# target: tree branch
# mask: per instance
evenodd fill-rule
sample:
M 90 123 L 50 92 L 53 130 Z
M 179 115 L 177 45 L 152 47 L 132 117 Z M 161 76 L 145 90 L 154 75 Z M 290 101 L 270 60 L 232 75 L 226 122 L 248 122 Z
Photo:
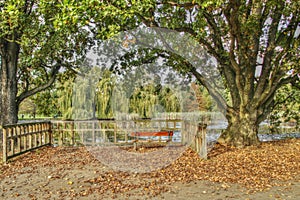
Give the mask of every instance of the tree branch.
M 26 90 L 23 92 L 16 98 L 17 104 L 18 105 L 26 98 L 35 94 L 46 89 L 52 85 L 56 79 L 58 73 L 60 68 L 61 68 L 62 64 L 61 63 L 57 63 L 52 69 L 50 73 L 50 78 L 46 83 L 34 88 L 30 90 Z
M 285 1 L 281 1 L 281 4 L 278 4 L 273 12 L 272 18 L 272 22 L 270 25 L 269 32 L 267 36 L 267 45 L 263 60 L 263 63 L 261 75 L 255 92 L 254 99 L 259 99 L 259 98 L 266 88 L 267 87 L 268 77 L 272 69 L 272 64 L 271 66 L 272 59 L 274 52 L 276 39 L 276 35 L 278 27 L 282 14 L 282 9 Z
M 269 86 L 263 94 L 262 93 L 258 101 L 259 102 L 254 102 L 254 106 L 257 108 L 261 106 L 267 102 L 268 100 L 269 99 L 273 97 L 271 96 L 274 96 L 276 91 L 281 87 L 286 84 L 295 82 L 300 79 L 299 78 L 297 74 L 294 74 L 294 75 L 284 78 L 276 78 L 278 79 L 274 80 L 274 84 L 270 83 L 269 82 Z

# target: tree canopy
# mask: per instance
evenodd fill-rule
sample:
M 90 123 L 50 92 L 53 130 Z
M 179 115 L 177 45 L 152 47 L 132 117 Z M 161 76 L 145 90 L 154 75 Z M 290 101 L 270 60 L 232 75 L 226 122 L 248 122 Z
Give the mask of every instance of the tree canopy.
M 176 31 L 186 37 L 190 37 L 205 49 L 209 55 L 214 57 L 218 65 L 218 69 L 229 95 L 229 99 L 224 98 L 222 92 L 212 85 L 207 84 L 206 77 L 200 72 L 201 62 L 196 66 L 183 57 L 167 49 L 155 49 L 153 45 L 135 52 L 131 56 L 141 58 L 135 65 L 157 59 L 163 59 L 165 64 L 181 72 L 194 77 L 206 88 L 222 110 L 228 121 L 227 129 L 220 138 L 219 142 L 237 146 L 254 145 L 259 143 L 257 135 L 258 126 L 271 111 L 275 103 L 275 94 L 279 89 L 288 84 L 297 85 L 299 81 L 299 52 L 300 18 L 299 1 L 274 0 L 257 1 L 253 0 L 216 0 L 174 1 L 156 0 L 136 1 L 120 0 L 106 1 L 86 0 L 82 1 L 9 0 L 0 2 L 0 48 L 1 66 L 0 77 L 1 99 L 0 103 L 1 113 L 1 124 L 12 123 L 17 121 L 18 104 L 26 98 L 50 86 L 61 71 L 73 71 L 77 63 L 88 48 L 88 44 L 93 44 L 95 40 L 105 40 L 120 32 L 125 32 L 137 28 L 164 28 Z M 191 50 L 191 44 L 181 46 L 182 51 L 197 53 L 195 48 Z M 132 45 L 125 37 L 124 45 Z M 154 37 L 150 43 L 157 42 Z M 130 60 L 130 55 L 123 59 Z
M 272 0 L 258 1 L 235 0 L 201 1 L 148 1 L 142 4 L 141 1 L 111 1 L 107 3 L 119 12 L 126 12 L 135 16 L 134 21 L 127 21 L 124 26 L 125 17 L 114 17 L 116 31 L 127 30 L 133 26 L 141 26 L 166 28 L 187 34 L 206 48 L 207 52 L 215 58 L 219 64 L 218 69 L 223 78 L 225 86 L 229 93 L 230 99 L 226 101 L 219 92 L 205 83 L 205 77 L 199 72 L 199 68 L 194 66 L 168 51 L 164 51 L 164 59 L 182 62 L 166 62 L 179 70 L 183 68 L 192 75 L 209 90 L 210 94 L 218 101 L 220 107 L 226 108 L 224 113 L 229 123 L 227 129 L 220 138 L 218 142 L 239 146 L 259 144 L 257 134 L 258 126 L 272 110 L 274 103 L 274 97 L 277 90 L 287 84 L 296 84 L 299 80 L 299 52 L 300 18 L 299 1 Z M 101 31 L 103 27 L 98 27 Z
M 73 1 L 51 1 L 41 0 L 37 1 L 31 0 L 10 0 L 6 1 L 0 1 L 0 51 L 1 65 L 0 78 L 1 82 L 0 86 L 2 94 L 0 98 L 0 102 L 1 124 L 14 123 L 17 121 L 17 115 L 19 104 L 26 98 L 46 89 L 53 84 L 58 74 L 63 71 L 73 71 L 84 52 L 88 43 L 88 37 L 89 32 L 78 19 L 81 13 L 85 12 L 85 4 Z

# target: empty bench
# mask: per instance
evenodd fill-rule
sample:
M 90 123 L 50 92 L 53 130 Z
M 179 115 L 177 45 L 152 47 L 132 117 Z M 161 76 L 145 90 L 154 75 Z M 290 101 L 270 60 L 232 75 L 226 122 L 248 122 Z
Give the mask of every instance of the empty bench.
M 132 137 L 135 137 L 136 139 L 134 143 L 134 147 L 135 151 L 137 148 L 137 144 L 139 141 L 139 137 L 156 137 L 167 136 L 168 138 L 167 142 L 172 140 L 172 137 L 174 133 L 173 131 L 151 131 L 147 132 L 143 131 L 141 132 L 133 132 L 129 135 Z M 159 142 L 161 142 L 161 139 L 159 139 Z

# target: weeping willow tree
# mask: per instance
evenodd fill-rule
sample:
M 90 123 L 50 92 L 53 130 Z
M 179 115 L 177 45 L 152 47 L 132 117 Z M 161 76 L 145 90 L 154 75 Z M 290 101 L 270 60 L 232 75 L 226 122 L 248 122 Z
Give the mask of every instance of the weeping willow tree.
M 89 78 L 89 74 L 95 74 L 96 78 L 99 74 L 99 73 L 91 68 L 89 68 L 82 66 L 80 71 L 87 71 L 87 75 L 83 75 L 79 73 L 75 76 L 71 76 L 67 74 L 61 79 L 57 85 L 58 89 L 58 96 L 59 108 L 63 119 L 67 119 L 82 118 L 87 119 L 92 118 L 94 113 L 95 95 L 95 84 L 93 78 Z
M 177 112 L 181 111 L 182 103 L 176 94 L 176 92 L 169 87 L 160 85 L 160 84 L 149 83 L 145 85 L 136 86 L 132 92 L 128 90 L 128 86 L 117 77 L 115 73 L 106 69 L 101 69 L 97 67 L 89 69 L 89 70 L 85 76 L 69 79 L 62 81 L 58 94 L 59 98 L 58 99 L 63 119 L 81 119 L 104 118 L 113 118 L 120 113 L 132 114 L 133 113 L 139 115 L 139 117 L 146 118 L 153 117 L 156 112 Z
M 59 85 L 58 96 L 58 101 L 59 109 L 62 115 L 62 118 L 65 119 L 71 119 L 72 117 L 72 111 L 73 113 L 72 105 L 73 87 L 73 79 L 69 79 Z
M 155 93 L 155 89 L 154 85 L 150 84 L 149 85 L 141 86 L 138 88 L 136 88 L 130 100 L 130 112 L 139 114 L 139 116 L 144 117 L 151 117 L 154 111 L 154 106 L 158 104 L 158 97 Z
M 166 112 L 180 112 L 181 110 L 181 108 L 179 100 L 175 93 L 168 87 L 163 87 L 159 95 L 159 100 L 161 105 L 162 105 Z
M 148 85 L 141 86 L 136 88 L 133 93 L 130 99 L 130 112 L 139 114 L 140 117 L 149 118 L 154 116 L 155 112 L 179 112 L 181 107 L 178 97 L 176 95 L 170 88 L 166 87 L 162 87 L 161 85 L 147 84 Z
M 116 83 L 115 77 L 113 76 L 111 71 L 107 70 L 105 70 L 100 80 L 97 85 L 96 92 L 96 102 L 95 102 L 97 117 L 100 118 L 112 118 L 114 115 L 112 107 L 112 99 L 114 88 Z

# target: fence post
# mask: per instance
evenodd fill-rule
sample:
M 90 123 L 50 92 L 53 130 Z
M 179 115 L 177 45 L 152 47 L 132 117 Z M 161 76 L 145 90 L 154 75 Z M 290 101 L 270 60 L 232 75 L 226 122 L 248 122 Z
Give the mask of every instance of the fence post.
M 6 163 L 7 161 L 7 133 L 6 128 L 3 128 L 3 163 Z
M 21 139 L 22 135 L 21 137 L 22 134 L 20 125 L 19 128 L 17 125 L 16 130 L 17 144 L 17 152 L 21 152 Z
M 32 124 L 32 130 L 33 132 L 32 133 L 34 137 L 34 147 L 37 147 L 38 145 L 38 136 L 37 132 L 38 132 L 37 128 L 37 124 Z
M 12 155 L 16 154 L 15 153 L 15 140 L 14 136 L 15 136 L 14 128 L 13 127 L 9 127 L 9 133 L 11 137 L 10 142 L 10 144 Z
M 72 121 L 71 124 L 71 144 L 69 145 L 74 146 L 75 144 L 75 132 L 74 128 L 75 124 L 74 126 L 75 122 L 76 121 Z
M 28 141 L 29 145 L 28 143 L 28 149 L 31 149 L 32 147 L 32 138 L 31 129 L 30 125 L 26 125 L 27 129 L 28 137 Z
M 23 145 L 24 147 L 23 148 L 25 152 L 27 149 L 27 140 L 28 136 L 26 136 L 26 126 L 22 126 L 21 129 L 21 133 L 25 134 L 25 137 L 23 139 Z
M 127 131 L 129 126 L 128 126 L 127 122 L 121 122 L 124 123 L 124 127 L 121 128 L 126 131 L 124 131 L 125 137 L 125 143 L 129 142 L 128 141 L 128 132 Z
M 96 125 L 97 121 L 96 120 L 92 120 L 92 146 L 95 146 L 96 139 L 95 134 Z
M 114 144 L 118 143 L 117 142 L 117 126 L 115 122 L 114 124 Z
M 49 141 L 48 140 L 50 147 L 52 144 L 52 140 L 53 136 L 52 133 L 53 135 L 52 128 L 52 123 L 50 122 L 48 122 L 47 126 Z
M 182 120 L 181 127 L 181 141 L 182 145 L 185 145 L 186 135 L 186 124 L 184 120 Z
M 39 123 L 35 126 L 37 126 L 38 138 L 38 146 L 39 146 L 43 145 L 42 136 L 42 125 L 43 124 Z
M 57 125 L 58 129 L 58 145 L 61 146 L 63 145 L 63 135 L 64 131 L 63 128 L 64 130 L 64 125 L 62 125 L 66 122 L 62 121 L 60 123 L 59 121 Z
M 199 123 L 198 126 L 197 136 L 198 136 L 197 140 L 198 140 L 199 149 L 197 149 L 197 151 L 199 154 L 201 158 L 206 159 L 207 159 L 207 151 L 206 134 L 206 129 L 207 125 L 205 124 Z

